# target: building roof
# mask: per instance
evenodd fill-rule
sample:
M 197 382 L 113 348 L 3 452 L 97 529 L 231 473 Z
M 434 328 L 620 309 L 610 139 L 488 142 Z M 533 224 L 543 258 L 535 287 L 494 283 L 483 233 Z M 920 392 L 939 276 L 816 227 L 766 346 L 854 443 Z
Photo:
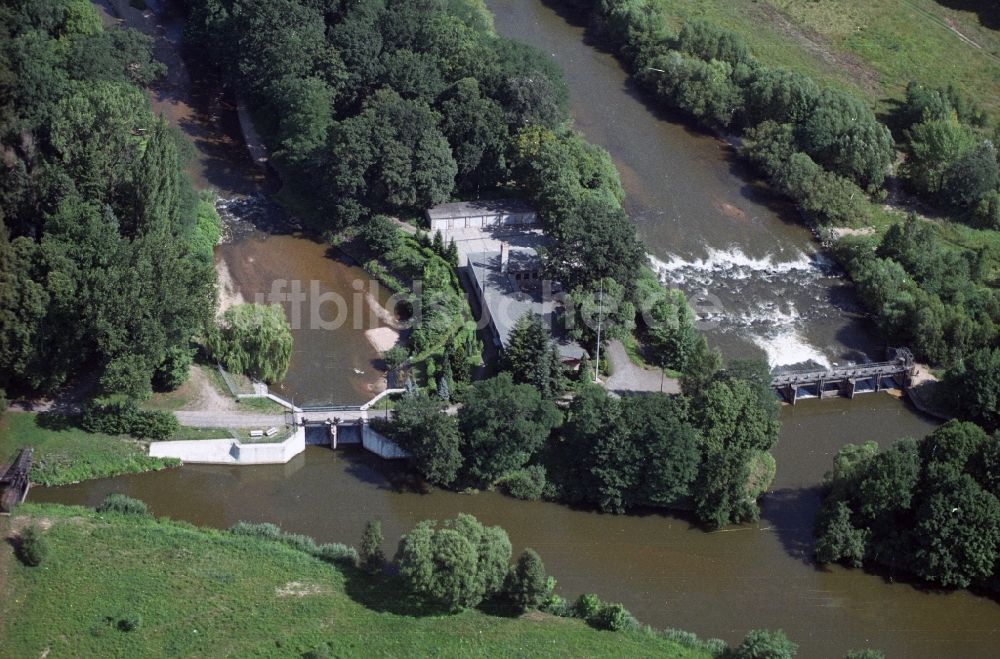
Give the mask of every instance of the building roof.
M 552 334 L 562 359 L 580 359 L 586 353 L 581 346 L 567 337 L 555 326 L 554 317 L 557 301 L 550 295 L 544 297 L 540 280 L 537 289 L 529 290 L 519 285 L 513 273 L 537 269 L 541 263 L 535 248 L 511 246 L 507 274 L 500 272 L 500 252 L 480 252 L 468 254 L 468 265 L 470 272 L 482 294 L 483 302 L 489 311 L 490 317 L 502 342 L 508 344 L 510 335 L 517 321 L 527 313 L 532 313 L 541 317 L 544 324 Z
M 442 204 L 426 209 L 427 216 L 432 220 L 492 216 L 500 214 L 533 213 L 534 209 L 521 199 L 500 199 L 494 200 L 464 201 Z

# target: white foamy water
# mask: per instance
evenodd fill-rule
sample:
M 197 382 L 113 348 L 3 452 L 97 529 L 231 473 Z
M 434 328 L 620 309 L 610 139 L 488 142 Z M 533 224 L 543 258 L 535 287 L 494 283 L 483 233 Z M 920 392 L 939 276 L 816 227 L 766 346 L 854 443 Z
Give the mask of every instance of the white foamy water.
M 806 337 L 805 329 L 807 321 L 819 321 L 830 313 L 829 305 L 825 300 L 825 286 L 822 280 L 833 272 L 833 264 L 822 255 L 798 253 L 792 259 L 780 259 L 774 256 L 750 257 L 736 246 L 725 250 L 709 249 L 706 257 L 686 259 L 678 257 L 665 261 L 649 255 L 650 263 L 665 285 L 680 287 L 689 295 L 704 329 L 722 334 L 733 334 L 757 346 L 764 352 L 771 367 L 809 363 L 824 367 L 830 367 L 830 360 L 821 348 L 810 343 Z M 702 310 L 706 301 L 711 301 L 710 308 Z

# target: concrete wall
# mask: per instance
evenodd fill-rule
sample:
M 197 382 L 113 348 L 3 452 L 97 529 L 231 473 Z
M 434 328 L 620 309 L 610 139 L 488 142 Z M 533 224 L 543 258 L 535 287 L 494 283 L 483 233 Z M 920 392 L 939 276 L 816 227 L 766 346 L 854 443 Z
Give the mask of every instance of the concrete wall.
M 370 428 L 370 425 L 366 424 L 363 431 L 362 444 L 365 449 L 385 459 L 399 459 L 412 457 L 409 453 L 401 448 L 396 443 Z
M 151 443 L 149 453 L 150 457 L 168 457 L 177 458 L 186 463 L 225 464 L 283 464 L 305 450 L 305 431 L 301 426 L 287 439 L 280 443 L 242 443 L 238 440 L 230 439 L 164 441 Z
M 480 214 L 463 217 L 445 218 L 438 218 L 430 219 L 431 234 L 437 231 L 444 233 L 450 230 L 469 228 L 484 228 L 496 226 L 509 226 L 532 225 L 537 223 L 537 215 L 533 212 L 498 212 L 490 214 Z

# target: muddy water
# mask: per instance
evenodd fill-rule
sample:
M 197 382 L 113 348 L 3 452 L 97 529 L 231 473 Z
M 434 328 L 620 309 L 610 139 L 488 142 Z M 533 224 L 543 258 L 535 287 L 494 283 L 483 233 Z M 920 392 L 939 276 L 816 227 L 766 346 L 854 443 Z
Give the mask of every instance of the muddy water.
M 808 231 L 798 223 L 795 210 L 746 178 L 730 147 L 715 137 L 693 129 L 645 103 L 615 58 L 586 44 L 584 29 L 570 24 L 554 10 L 537 0 L 486 0 L 501 34 L 535 46 L 561 66 L 569 86 L 572 113 L 577 129 L 610 152 L 620 172 L 626 191 L 626 205 L 665 280 L 684 289 L 705 318 L 711 341 L 730 356 L 766 356 L 773 367 L 810 361 L 820 364 L 883 358 L 883 347 L 862 318 L 850 292 L 828 259 L 818 253 Z
M 96 506 L 108 492 L 123 492 L 147 501 L 155 513 L 222 528 L 242 519 L 276 522 L 288 530 L 311 534 L 324 541 L 357 542 L 366 519 L 381 518 L 390 554 L 401 533 L 423 518 L 444 518 L 464 511 L 507 529 L 517 550 L 528 545 L 539 551 L 563 594 L 571 596 L 587 591 L 622 602 L 643 621 L 659 627 L 672 626 L 736 642 L 752 627 L 782 628 L 801 645 L 803 657 L 836 657 L 853 648 L 878 647 L 889 657 L 993 657 L 1000 638 L 1000 604 L 965 592 L 942 594 L 922 592 L 913 586 L 838 567 L 821 570 L 810 564 L 812 519 L 818 500 L 818 485 L 839 445 L 875 438 L 884 443 L 903 435 L 922 436 L 932 427 L 883 393 L 848 401 L 807 401 L 785 411 L 781 442 L 776 450 L 778 473 L 774 488 L 763 500 L 761 522 L 707 534 L 682 519 L 658 513 L 615 516 L 575 510 L 547 502 L 520 502 L 495 493 L 465 495 L 435 490 L 423 494 L 406 473 L 367 454 L 312 447 L 287 465 L 260 467 L 188 466 L 170 471 L 89 482 L 67 487 L 32 489 L 32 500 Z
M 210 71 L 203 71 L 196 61 L 186 62 L 180 51 L 184 23 L 158 1 L 147 2 L 152 11 L 139 12 L 125 0 L 106 0 L 98 5 L 106 16 L 120 16 L 126 23 L 154 37 L 154 56 L 167 66 L 167 75 L 153 86 L 149 94 L 154 111 L 183 132 L 195 149 L 187 171 L 198 189 L 212 189 L 219 198 L 217 205 L 224 222 L 224 243 L 216 249 L 216 262 L 221 275 L 222 305 L 237 301 L 282 301 L 269 297 L 275 282 L 288 282 L 285 293 L 297 282 L 306 297 L 300 304 L 282 302 L 291 321 L 294 306 L 301 306 L 301 323 L 293 324 L 294 352 L 285 381 L 271 388 L 277 393 L 300 404 L 350 404 L 366 401 L 385 386 L 377 352 L 367 338 L 364 331 L 382 326 L 368 300 L 384 301 L 386 296 L 364 271 L 338 253 L 288 228 L 296 224 L 267 195 L 280 184 L 250 158 L 243 138 L 234 100 L 221 91 L 222 87 Z M 343 323 L 330 323 L 337 319 L 337 303 L 326 301 L 332 293 L 342 297 L 352 313 Z M 356 286 L 368 294 L 355 299 Z

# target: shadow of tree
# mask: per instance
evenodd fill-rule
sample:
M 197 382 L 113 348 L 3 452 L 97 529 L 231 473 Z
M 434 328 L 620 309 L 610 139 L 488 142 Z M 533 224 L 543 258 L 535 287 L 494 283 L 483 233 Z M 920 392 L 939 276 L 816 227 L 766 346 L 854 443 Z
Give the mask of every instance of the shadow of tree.
M 814 537 L 815 514 L 819 508 L 822 498 L 822 486 L 817 486 L 801 488 L 787 488 L 771 491 L 761 502 L 761 517 L 772 525 L 784 549 L 788 555 L 808 565 L 816 566 L 813 556 L 815 542 Z
M 39 412 L 36 416 L 36 422 L 38 426 L 44 429 L 54 431 L 61 431 L 80 427 L 80 417 L 77 415 L 70 415 L 64 413 L 49 411 Z
M 346 594 L 353 600 L 375 612 L 416 617 L 438 616 L 449 614 L 449 610 L 410 593 L 403 579 L 397 575 L 385 574 L 372 575 L 355 568 L 344 569 Z

